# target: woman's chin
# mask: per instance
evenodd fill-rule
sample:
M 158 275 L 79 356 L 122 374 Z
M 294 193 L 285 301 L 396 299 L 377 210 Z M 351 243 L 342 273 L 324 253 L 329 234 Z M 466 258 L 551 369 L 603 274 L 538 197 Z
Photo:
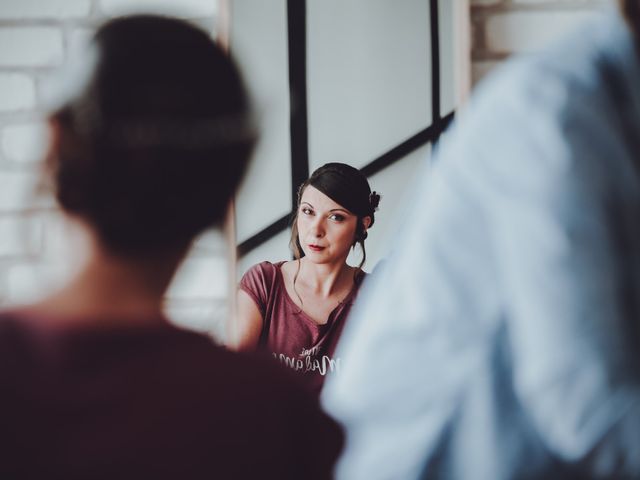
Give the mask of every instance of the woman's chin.
M 342 264 L 346 262 L 347 255 L 339 256 L 333 255 L 328 252 L 324 251 L 317 251 L 309 250 L 311 251 L 302 250 L 305 254 L 305 259 L 310 262 L 318 265 L 323 264 Z
M 304 250 L 305 257 L 315 262 L 316 261 L 320 261 L 326 259 L 327 257 L 326 253 L 324 251 Z

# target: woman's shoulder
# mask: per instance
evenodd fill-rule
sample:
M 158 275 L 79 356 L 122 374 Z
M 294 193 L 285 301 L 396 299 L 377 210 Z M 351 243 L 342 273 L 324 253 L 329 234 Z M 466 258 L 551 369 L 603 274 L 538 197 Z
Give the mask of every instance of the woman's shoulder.
M 254 265 L 247 270 L 242 277 L 239 285 L 246 290 L 248 288 L 252 290 L 261 289 L 265 289 L 270 290 L 272 286 L 277 285 L 281 283 L 280 279 L 285 275 L 280 268 L 288 262 L 284 261 L 274 262 L 264 261 Z
M 262 261 L 252 266 L 248 269 L 244 275 L 256 276 L 273 275 L 278 271 L 285 262 L 285 261 L 274 262 L 268 261 Z
M 254 300 L 261 308 L 266 306 L 272 296 L 277 294 L 282 284 L 280 266 L 285 262 L 279 262 L 273 263 L 269 261 L 264 261 L 250 267 L 242 277 L 239 283 L 239 288 L 251 296 Z

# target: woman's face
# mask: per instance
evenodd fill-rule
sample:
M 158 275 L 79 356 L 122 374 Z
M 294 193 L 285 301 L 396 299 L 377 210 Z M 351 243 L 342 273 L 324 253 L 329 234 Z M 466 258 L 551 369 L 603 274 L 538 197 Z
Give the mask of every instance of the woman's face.
M 298 238 L 306 257 L 314 263 L 327 263 L 344 262 L 354 241 L 358 217 L 312 186 L 307 186 L 303 192 L 297 215 Z

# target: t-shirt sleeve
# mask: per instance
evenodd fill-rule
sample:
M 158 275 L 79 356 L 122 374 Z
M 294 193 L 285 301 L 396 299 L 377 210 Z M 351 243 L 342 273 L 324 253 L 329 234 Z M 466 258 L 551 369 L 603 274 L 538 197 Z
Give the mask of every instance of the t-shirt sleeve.
M 269 297 L 275 280 L 276 270 L 277 266 L 269 262 L 262 262 L 250 268 L 243 276 L 239 284 L 239 288 L 249 295 L 256 304 L 263 318 L 265 314 Z

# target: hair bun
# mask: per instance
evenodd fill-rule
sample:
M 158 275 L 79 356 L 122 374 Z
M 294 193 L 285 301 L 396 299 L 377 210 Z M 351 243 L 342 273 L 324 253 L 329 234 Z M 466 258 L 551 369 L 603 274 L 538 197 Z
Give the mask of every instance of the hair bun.
M 372 211 L 377 211 L 381 197 L 376 191 L 373 191 L 369 196 L 369 203 L 371 207 Z

